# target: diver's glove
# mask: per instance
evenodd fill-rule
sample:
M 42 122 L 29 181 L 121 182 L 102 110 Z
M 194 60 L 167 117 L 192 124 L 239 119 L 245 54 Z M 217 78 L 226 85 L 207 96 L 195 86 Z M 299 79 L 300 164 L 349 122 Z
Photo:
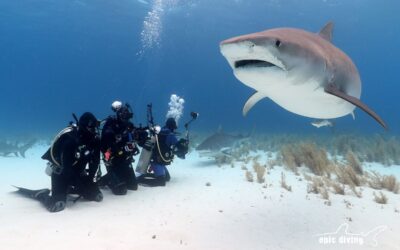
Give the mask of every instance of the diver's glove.
M 103 158 L 103 159 L 105 166 L 110 166 L 111 164 L 112 154 L 111 149 L 108 149 L 105 153 L 104 151 Z

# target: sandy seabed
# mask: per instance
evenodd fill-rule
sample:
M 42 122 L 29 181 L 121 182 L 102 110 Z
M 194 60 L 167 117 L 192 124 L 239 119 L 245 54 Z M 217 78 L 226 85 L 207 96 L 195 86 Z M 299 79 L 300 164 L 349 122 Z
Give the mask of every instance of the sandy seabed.
M 103 190 L 104 200 L 100 203 L 80 200 L 76 203 L 70 202 L 64 211 L 57 213 L 49 213 L 39 202 L 22 197 L 14 192 L 13 185 L 36 189 L 50 187 L 50 179 L 44 172 L 46 162 L 39 158 L 46 149 L 46 146 L 37 146 L 27 152 L 27 158 L 0 157 L 1 176 L 0 182 L 0 249 L 191 249 L 355 249 L 400 249 L 400 196 L 389 192 L 383 191 L 388 198 L 388 204 L 382 205 L 373 201 L 373 189 L 363 187 L 363 197 L 359 198 L 353 195 L 330 195 L 331 204 L 327 206 L 319 194 L 307 194 L 307 181 L 277 165 L 266 177 L 266 183 L 248 182 L 242 169 L 243 163 L 218 167 L 214 161 L 201 157 L 195 152 L 190 153 L 185 160 L 177 159 L 169 168 L 172 178 L 166 187 L 141 187 L 136 191 L 129 191 L 126 196 L 115 196 L 108 190 Z M 377 164 L 365 164 L 363 168 L 377 170 L 385 174 L 395 174 L 399 180 L 400 166 L 386 168 Z M 292 192 L 282 188 L 280 183 L 282 171 L 286 176 L 286 183 L 292 187 Z M 263 160 L 267 160 L 267 153 L 257 152 Z M 250 162 L 247 168 L 252 169 Z

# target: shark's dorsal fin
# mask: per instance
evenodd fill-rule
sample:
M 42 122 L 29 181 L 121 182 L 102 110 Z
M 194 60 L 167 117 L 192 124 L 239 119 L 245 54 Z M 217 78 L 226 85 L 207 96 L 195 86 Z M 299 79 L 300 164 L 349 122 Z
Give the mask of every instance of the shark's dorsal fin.
M 385 122 L 372 110 L 358 99 L 352 96 L 348 95 L 340 90 L 333 84 L 328 84 L 325 88 L 325 92 L 345 100 L 358 107 L 364 111 L 373 118 L 383 127 L 387 130 L 388 128 Z
M 223 131 L 221 123 L 218 127 L 217 133 L 222 133 Z
M 251 108 L 259 101 L 265 97 L 266 97 L 265 94 L 259 92 L 255 92 L 247 101 L 244 106 L 242 112 L 243 116 L 247 116 L 246 115 Z
M 334 27 L 333 22 L 329 22 L 320 30 L 319 35 L 326 40 L 330 42 L 332 41 L 332 37 L 333 25 Z

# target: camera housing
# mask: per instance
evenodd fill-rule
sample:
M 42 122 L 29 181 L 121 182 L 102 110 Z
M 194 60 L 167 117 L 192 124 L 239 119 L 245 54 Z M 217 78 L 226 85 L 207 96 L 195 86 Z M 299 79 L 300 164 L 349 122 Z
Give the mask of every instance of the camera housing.
M 199 115 L 199 113 L 195 112 L 191 112 L 190 114 L 193 119 L 197 119 L 197 118 Z

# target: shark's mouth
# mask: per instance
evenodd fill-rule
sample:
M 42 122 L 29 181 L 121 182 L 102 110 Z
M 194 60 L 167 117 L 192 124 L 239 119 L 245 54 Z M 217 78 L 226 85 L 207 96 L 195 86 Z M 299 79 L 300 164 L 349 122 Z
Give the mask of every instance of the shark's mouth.
M 234 63 L 235 69 L 244 68 L 251 68 L 255 67 L 260 68 L 277 67 L 279 68 L 278 66 L 270 62 L 261 60 L 239 60 Z

